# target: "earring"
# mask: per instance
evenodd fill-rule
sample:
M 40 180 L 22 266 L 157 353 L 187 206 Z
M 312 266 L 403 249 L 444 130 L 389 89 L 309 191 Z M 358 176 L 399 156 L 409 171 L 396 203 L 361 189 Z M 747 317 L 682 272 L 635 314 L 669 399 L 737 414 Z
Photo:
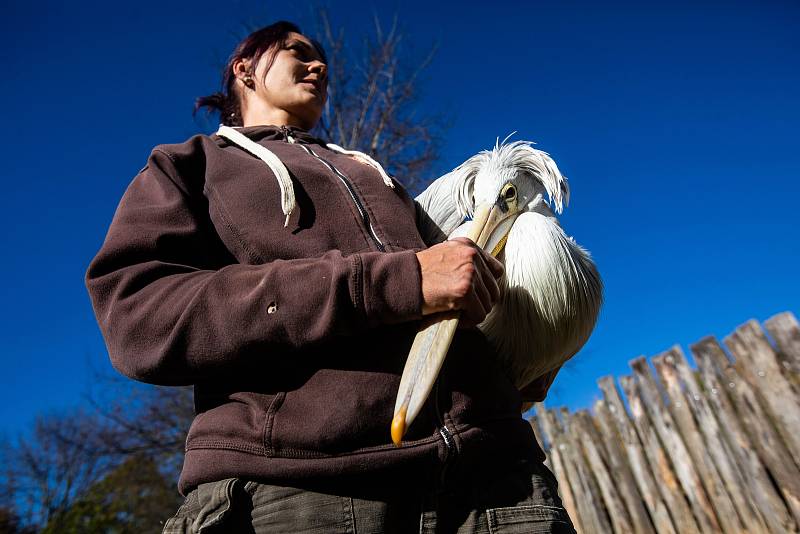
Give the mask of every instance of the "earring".
M 251 89 L 253 89 L 255 84 L 254 83 L 252 77 L 248 75 L 243 78 L 243 82 L 245 86 Z

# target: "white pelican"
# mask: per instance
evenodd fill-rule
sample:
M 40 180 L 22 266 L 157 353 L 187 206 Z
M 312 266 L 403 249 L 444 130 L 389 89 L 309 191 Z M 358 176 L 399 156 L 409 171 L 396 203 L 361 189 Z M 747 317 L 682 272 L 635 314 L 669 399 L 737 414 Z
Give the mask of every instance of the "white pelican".
M 512 380 L 520 390 L 538 377 L 558 367 L 575 354 L 587 340 L 595 324 L 602 301 L 602 284 L 597 270 L 588 253 L 563 232 L 553 212 L 560 213 L 570 197 L 567 181 L 547 153 L 532 148 L 530 142 L 518 141 L 507 144 L 498 142 L 493 150 L 479 153 L 431 184 L 416 200 L 423 213 L 423 238 L 430 244 L 460 235 L 467 235 L 479 246 L 491 252 L 504 264 L 505 272 L 498 284 L 501 290 L 500 298 L 479 327 L 493 346 Z M 415 339 L 403 372 L 391 428 L 393 442 L 398 445 L 428 396 L 444 360 L 458 322 L 458 312 L 447 312 L 428 317 Z

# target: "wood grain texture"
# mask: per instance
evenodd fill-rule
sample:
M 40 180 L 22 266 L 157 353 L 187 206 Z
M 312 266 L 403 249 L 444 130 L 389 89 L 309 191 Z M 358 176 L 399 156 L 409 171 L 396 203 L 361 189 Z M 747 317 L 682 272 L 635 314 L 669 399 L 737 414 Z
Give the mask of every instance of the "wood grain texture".
M 632 473 L 658 533 L 666 532 L 673 533 L 677 532 L 675 525 L 670 515 L 667 502 L 663 497 L 663 487 L 661 477 L 656 477 L 651 467 L 650 459 L 656 452 L 647 453 L 636 429 L 635 424 L 628 416 L 621 398 L 612 377 L 603 377 L 598 381 L 608 407 L 610 416 L 623 443 Z
M 662 497 L 666 503 L 677 531 L 682 534 L 687 533 L 699 533 L 700 529 L 684 496 L 677 477 L 666 452 L 660 442 L 656 431 L 651 423 L 634 376 L 621 376 L 620 383 L 630 405 L 631 417 L 655 478 Z
M 580 437 L 572 420 L 572 416 L 564 410 L 559 410 L 563 427 L 569 443 L 564 450 L 565 455 L 568 459 L 575 475 L 576 484 L 572 489 L 579 488 L 581 496 L 578 500 L 577 506 L 581 512 L 586 532 L 612 532 L 611 528 L 598 485 L 584 457 Z
M 793 314 L 786 312 L 771 317 L 763 326 L 751 319 L 724 339 L 724 347 L 709 335 L 690 346 L 697 370 L 677 345 L 649 360 L 641 356 L 628 362 L 634 374 L 619 377 L 619 389 L 613 377 L 605 376 L 597 381 L 603 397 L 594 401 L 591 413 L 583 409 L 571 414 L 566 408 L 546 409 L 540 404 L 536 406 L 537 416 L 530 421 L 535 434 L 549 457 L 548 464 L 558 479 L 560 495 L 579 533 L 699 533 L 800 534 L 800 325 Z
M 573 522 L 576 532 L 587 532 L 583 527 L 583 519 L 577 506 L 575 494 L 572 488 L 574 483 L 570 478 L 563 452 L 566 447 L 564 443 L 566 439 L 554 415 L 546 410 L 542 403 L 536 405 L 537 420 L 540 424 L 542 435 L 549 445 L 548 453 L 550 457 L 554 473 L 559 483 L 559 491 L 564 505 Z
M 638 534 L 654 534 L 655 530 L 648 514 L 644 500 L 640 494 L 634 474 L 626 458 L 625 446 L 617 431 L 608 408 L 606 401 L 599 399 L 594 404 L 594 417 L 599 435 L 605 447 L 609 469 L 613 475 L 614 481 L 618 487 L 620 495 L 625 504 L 634 532 Z M 641 460 L 646 462 L 642 455 Z
M 656 371 L 669 399 L 669 412 L 677 426 L 679 436 L 685 445 L 700 481 L 705 489 L 712 509 L 716 515 L 723 532 L 741 532 L 743 528 L 736 510 L 713 460 L 711 453 L 696 422 L 688 400 L 684 394 L 684 386 L 678 375 L 675 365 L 677 349 L 673 349 L 652 358 Z
M 736 360 L 737 369 L 751 386 L 773 420 L 775 429 L 782 439 L 795 465 L 800 469 L 800 402 L 783 374 L 776 354 L 757 322 L 750 320 L 724 339 L 724 343 Z
M 790 312 L 783 312 L 772 317 L 764 323 L 765 328 L 775 342 L 778 350 L 778 357 L 783 371 L 794 390 L 796 395 L 800 395 L 800 325 L 794 315 Z
M 714 338 L 709 337 L 692 347 L 706 385 L 711 393 L 710 400 L 715 403 L 721 420 L 725 421 L 724 429 L 729 432 L 743 459 L 742 464 L 750 476 L 749 483 L 757 486 L 759 491 L 770 503 L 769 508 L 763 509 L 766 520 L 770 511 L 781 518 L 779 502 L 784 502 L 796 524 L 800 525 L 800 473 L 795 467 L 790 457 L 748 383 L 742 379 L 733 363 L 728 359 L 720 345 Z M 778 485 L 778 500 L 772 497 L 771 479 Z M 785 531 L 792 532 L 797 528 L 782 519 L 788 525 Z
M 709 391 L 702 391 L 696 377 L 679 346 L 674 346 L 661 361 L 654 361 L 664 382 L 678 381 L 681 388 L 673 390 L 674 386 L 667 387 L 673 404 L 684 401 L 686 410 L 694 416 L 697 424 L 694 430 L 703 436 L 703 451 L 707 453 L 706 462 L 710 458 L 721 480 L 739 519 L 748 532 L 757 533 L 768 532 L 768 528 L 748 488 L 748 479 L 737 465 L 737 456 L 734 449 L 725 437 L 722 428 L 706 395 Z M 683 394 L 679 397 L 678 391 Z

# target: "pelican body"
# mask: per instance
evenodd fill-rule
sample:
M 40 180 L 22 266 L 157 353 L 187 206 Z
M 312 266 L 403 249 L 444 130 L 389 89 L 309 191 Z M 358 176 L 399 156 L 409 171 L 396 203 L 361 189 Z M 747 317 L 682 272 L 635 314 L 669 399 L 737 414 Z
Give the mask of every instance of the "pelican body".
M 482 151 L 431 184 L 416 200 L 421 217 L 423 237 L 428 244 L 459 236 L 466 236 L 504 263 L 505 271 L 499 282 L 501 296 L 479 327 L 493 346 L 502 366 L 517 387 L 521 389 L 542 375 L 559 367 L 584 345 L 594 327 L 602 301 L 602 282 L 589 253 L 564 233 L 555 216 L 569 201 L 569 184 L 548 154 L 533 148 L 530 142 L 518 141 L 507 144 L 498 142 L 492 150 Z M 422 324 L 412 346 L 401 380 L 391 428 L 393 442 L 399 445 L 406 430 L 419 412 L 435 382 L 458 324 L 458 311 L 429 316 Z

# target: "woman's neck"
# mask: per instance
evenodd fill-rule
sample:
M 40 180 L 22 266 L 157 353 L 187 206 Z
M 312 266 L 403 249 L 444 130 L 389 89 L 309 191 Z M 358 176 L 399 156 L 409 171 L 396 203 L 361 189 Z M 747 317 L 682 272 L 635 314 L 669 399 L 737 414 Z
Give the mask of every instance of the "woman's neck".
M 292 114 L 285 110 L 273 108 L 263 109 L 245 107 L 242 111 L 242 122 L 243 126 L 271 125 L 278 126 L 293 126 L 305 130 L 309 130 L 312 125 L 310 126 L 301 118 Z

